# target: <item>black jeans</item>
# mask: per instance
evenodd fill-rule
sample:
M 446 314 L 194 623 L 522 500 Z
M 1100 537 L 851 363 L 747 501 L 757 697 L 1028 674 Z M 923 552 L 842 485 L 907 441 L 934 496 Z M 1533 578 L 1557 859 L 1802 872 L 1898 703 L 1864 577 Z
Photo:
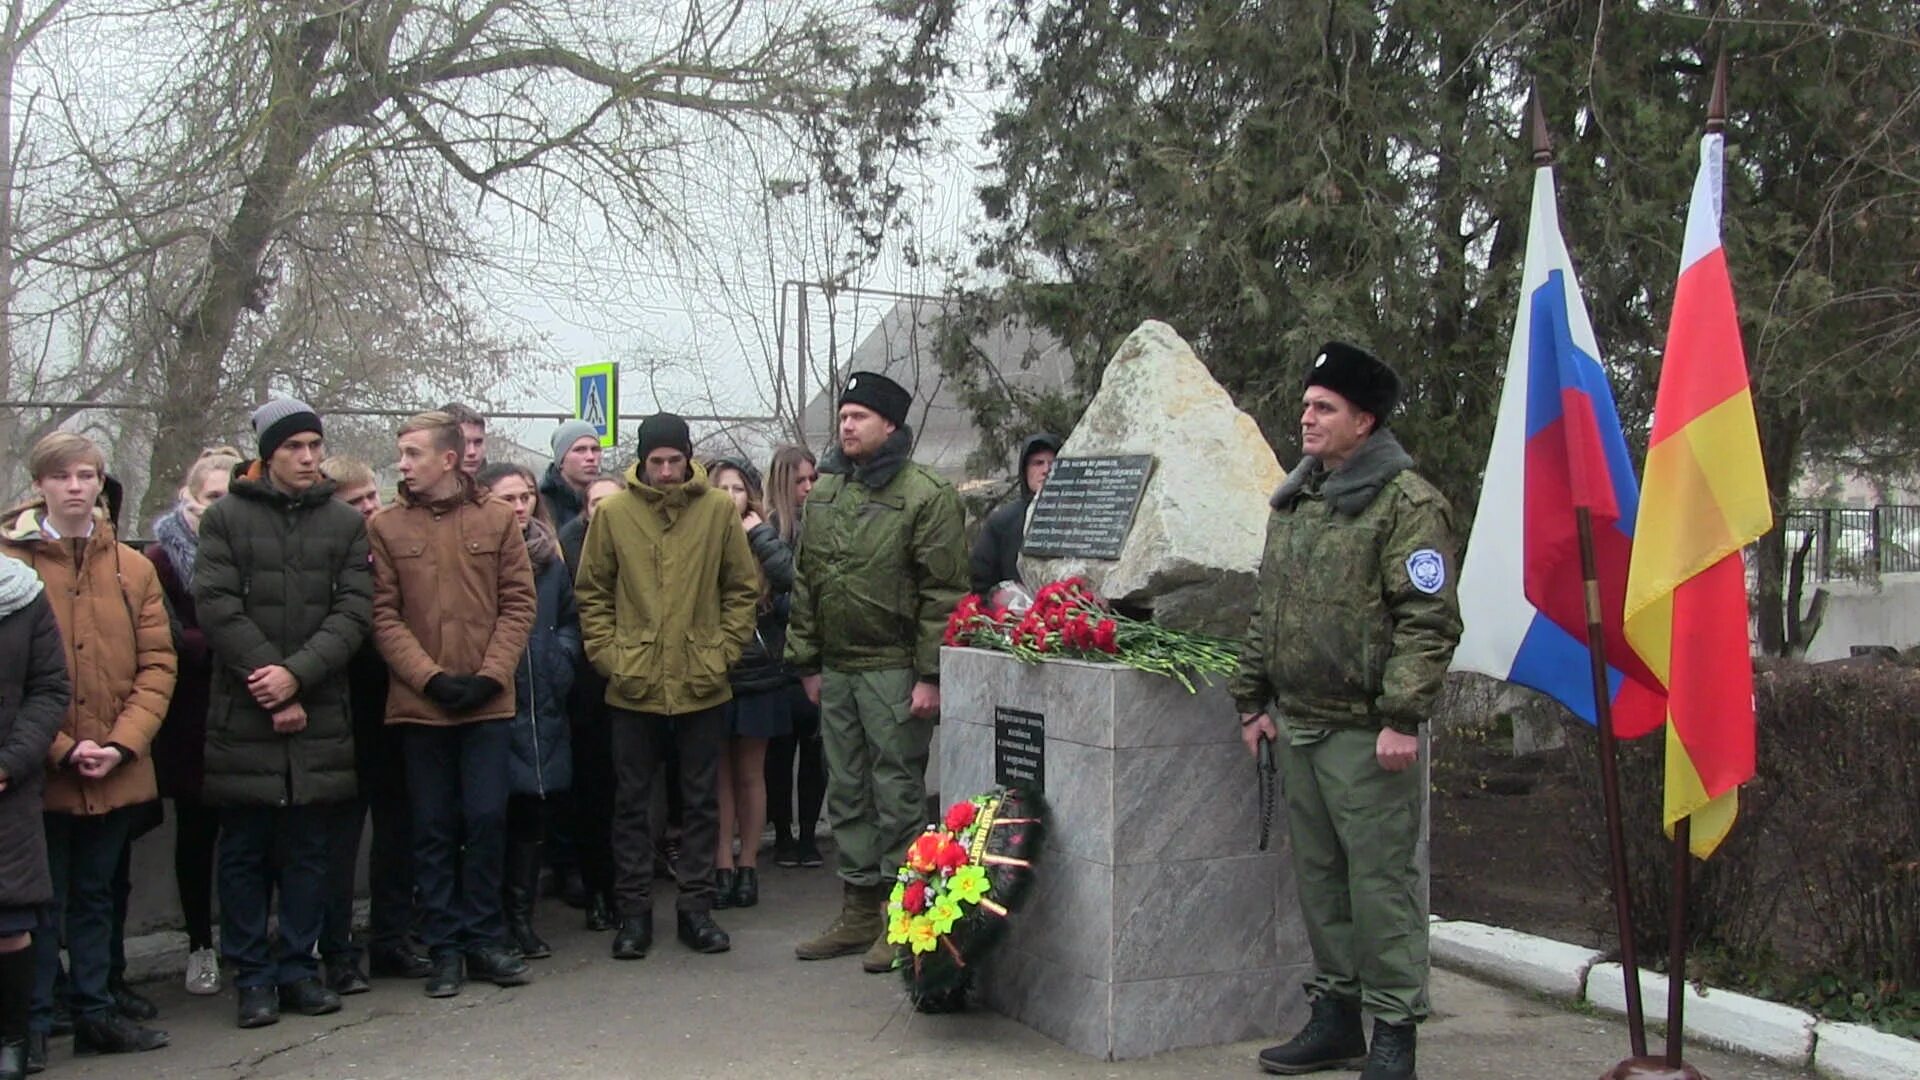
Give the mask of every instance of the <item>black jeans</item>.
M 714 899 L 714 865 L 718 833 L 718 759 L 728 733 L 724 706 L 671 717 L 612 708 L 612 742 L 616 787 L 612 834 L 616 870 L 615 895 L 621 914 L 636 916 L 651 909 L 654 847 L 649 822 L 653 778 L 663 764 L 664 745 L 670 737 L 677 758 L 683 828 L 678 868 L 680 884 L 676 905 L 680 911 L 709 911 Z
M 408 945 L 414 920 L 411 812 L 404 788 L 361 786 L 361 798 L 340 805 L 329 831 L 328 899 L 319 947 L 323 959 L 356 959 L 364 953 L 351 939 L 358 855 L 367 819 L 372 816 L 368 867 L 370 906 L 368 942 L 374 949 L 389 950 Z
M 506 841 L 506 807 L 509 785 L 510 718 L 441 726 L 407 723 L 403 736 L 412 816 L 415 884 L 420 905 L 422 942 L 432 954 L 505 943 L 505 929 L 501 901 Z
M 217 874 L 221 916 L 221 951 L 235 970 L 235 987 L 248 988 L 290 984 L 319 974 L 313 953 L 322 928 L 327 891 L 329 825 L 340 816 L 338 803 L 294 806 L 233 806 L 221 808 Z M 278 892 L 277 930 L 270 934 L 268 918 Z
M 824 804 L 827 776 L 821 736 L 819 707 L 808 699 L 798 684 L 789 688 L 789 707 L 793 722 L 793 734 L 772 738 L 767 746 L 766 781 L 769 817 L 778 838 L 790 840 L 797 836 L 812 842 Z M 798 833 L 794 832 L 796 823 L 796 795 Z
M 115 919 L 114 884 L 118 867 L 130 837 L 133 808 L 121 808 L 99 816 L 43 813 L 54 893 L 54 916 L 63 921 L 64 933 L 38 933 L 34 934 L 35 976 L 30 1025 L 35 1032 L 47 1033 L 52 1027 L 55 982 L 60 973 L 60 953 L 63 935 L 70 965 L 68 997 L 75 1015 L 102 1018 L 115 1008 L 108 986 Z

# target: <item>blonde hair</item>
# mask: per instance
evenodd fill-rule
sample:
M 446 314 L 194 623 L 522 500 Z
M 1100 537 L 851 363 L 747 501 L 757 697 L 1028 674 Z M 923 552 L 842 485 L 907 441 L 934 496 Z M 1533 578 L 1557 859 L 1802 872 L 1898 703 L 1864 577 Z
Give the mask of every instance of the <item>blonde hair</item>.
M 371 467 L 358 459 L 346 456 L 331 456 L 322 461 L 319 467 L 322 475 L 333 482 L 338 489 L 347 490 L 363 487 L 377 487 L 377 479 Z
M 464 436 L 458 420 L 444 409 L 419 413 L 409 418 L 398 428 L 397 435 L 402 436 L 418 432 L 429 432 L 432 436 L 432 444 L 435 450 L 454 453 L 457 459 L 464 451 Z
M 36 483 L 52 472 L 73 467 L 78 464 L 91 464 L 104 478 L 106 467 L 103 453 L 91 439 L 73 432 L 55 431 L 39 440 L 30 453 L 28 464 L 31 478 Z
M 184 498 L 194 499 L 208 476 L 217 472 L 228 473 L 244 459 L 244 455 L 232 446 L 218 446 L 203 450 L 189 467 L 183 480 L 181 493 Z
M 776 450 L 770 463 L 764 497 L 767 510 L 764 516 L 771 522 L 782 539 L 791 546 L 797 540 L 802 507 L 793 497 L 794 479 L 798 465 L 802 462 L 818 467 L 814 454 L 804 446 L 785 445 Z

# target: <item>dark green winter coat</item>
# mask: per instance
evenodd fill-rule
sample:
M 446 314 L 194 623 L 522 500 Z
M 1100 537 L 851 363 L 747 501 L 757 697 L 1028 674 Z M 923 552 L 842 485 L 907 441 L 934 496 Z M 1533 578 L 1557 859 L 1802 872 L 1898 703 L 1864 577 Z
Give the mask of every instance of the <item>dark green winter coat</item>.
M 909 459 L 912 443 L 911 429 L 901 426 L 868 463 L 854 464 L 836 446 L 821 457 L 819 481 L 808 497 L 802 522 L 786 658 L 793 671 L 806 676 L 827 668 L 849 672 L 912 668 L 923 681 L 938 681 L 939 651 L 946 620 L 968 587 L 962 504 L 951 484 Z
M 210 804 L 283 806 L 340 801 L 355 796 L 355 763 L 347 671 L 353 655 L 370 630 L 372 595 L 367 535 L 359 512 L 332 497 L 333 485 L 326 480 L 294 496 L 274 488 L 257 463 L 233 481 L 229 495 L 209 506 L 202 520 L 194 580 L 194 603 L 214 661 L 207 728 L 204 797 Z M 308 714 L 305 729 L 288 735 L 274 732 L 270 714 L 249 694 L 245 680 L 257 667 L 283 664 L 300 683 L 296 698 Z
M 1313 458 L 1304 459 L 1273 496 L 1256 602 L 1237 673 L 1229 688 L 1242 713 L 1262 712 L 1274 702 L 1276 716 L 1299 726 L 1417 729 L 1440 689 L 1462 626 L 1455 593 L 1457 566 L 1450 506 L 1435 487 L 1412 471 L 1413 462 L 1389 431 L 1371 435 L 1341 469 L 1329 473 Z

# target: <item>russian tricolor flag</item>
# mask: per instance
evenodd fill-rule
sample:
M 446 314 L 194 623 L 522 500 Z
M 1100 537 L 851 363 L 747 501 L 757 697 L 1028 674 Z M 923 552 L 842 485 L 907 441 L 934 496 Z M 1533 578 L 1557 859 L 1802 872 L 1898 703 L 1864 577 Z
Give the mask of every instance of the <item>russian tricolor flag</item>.
M 1520 306 L 1512 334 L 1506 377 L 1478 510 L 1465 555 L 1458 592 L 1465 628 L 1452 667 L 1530 686 L 1557 699 L 1589 723 L 1596 723 L 1575 508 L 1587 508 L 1593 529 L 1615 733 L 1624 738 L 1648 734 L 1664 723 L 1665 693 L 1621 633 L 1623 604 L 1639 496 L 1614 401 L 1560 228 L 1552 169 L 1536 168 Z

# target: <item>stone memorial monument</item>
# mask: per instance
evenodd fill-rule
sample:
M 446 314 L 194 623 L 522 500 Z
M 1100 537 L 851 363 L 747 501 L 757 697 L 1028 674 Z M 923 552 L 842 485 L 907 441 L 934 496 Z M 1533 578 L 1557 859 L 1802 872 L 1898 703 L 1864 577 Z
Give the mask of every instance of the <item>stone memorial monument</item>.
M 978 987 L 986 1004 L 1079 1051 L 1117 1061 L 1178 1048 L 1287 1035 L 1305 1015 L 1300 984 L 1310 971 L 1310 956 L 1291 883 L 1284 820 L 1275 819 L 1269 851 L 1258 850 L 1261 812 L 1254 764 L 1240 741 L 1233 704 L 1218 683 L 1191 695 L 1177 681 L 1116 665 L 1071 660 L 1028 665 L 1004 653 L 953 647 L 943 651 L 940 774 L 945 797 L 956 798 L 1003 784 L 1040 788 L 1052 816 L 1032 891 L 1010 926 L 1009 938 L 984 963 Z M 1245 629 L 1270 496 L 1284 474 L 1252 420 L 1238 410 L 1170 326 L 1147 321 L 1123 343 L 1031 513 L 1022 568 L 1030 586 L 1079 573 L 1103 596 L 1152 613 L 1162 624 L 1238 638 Z

